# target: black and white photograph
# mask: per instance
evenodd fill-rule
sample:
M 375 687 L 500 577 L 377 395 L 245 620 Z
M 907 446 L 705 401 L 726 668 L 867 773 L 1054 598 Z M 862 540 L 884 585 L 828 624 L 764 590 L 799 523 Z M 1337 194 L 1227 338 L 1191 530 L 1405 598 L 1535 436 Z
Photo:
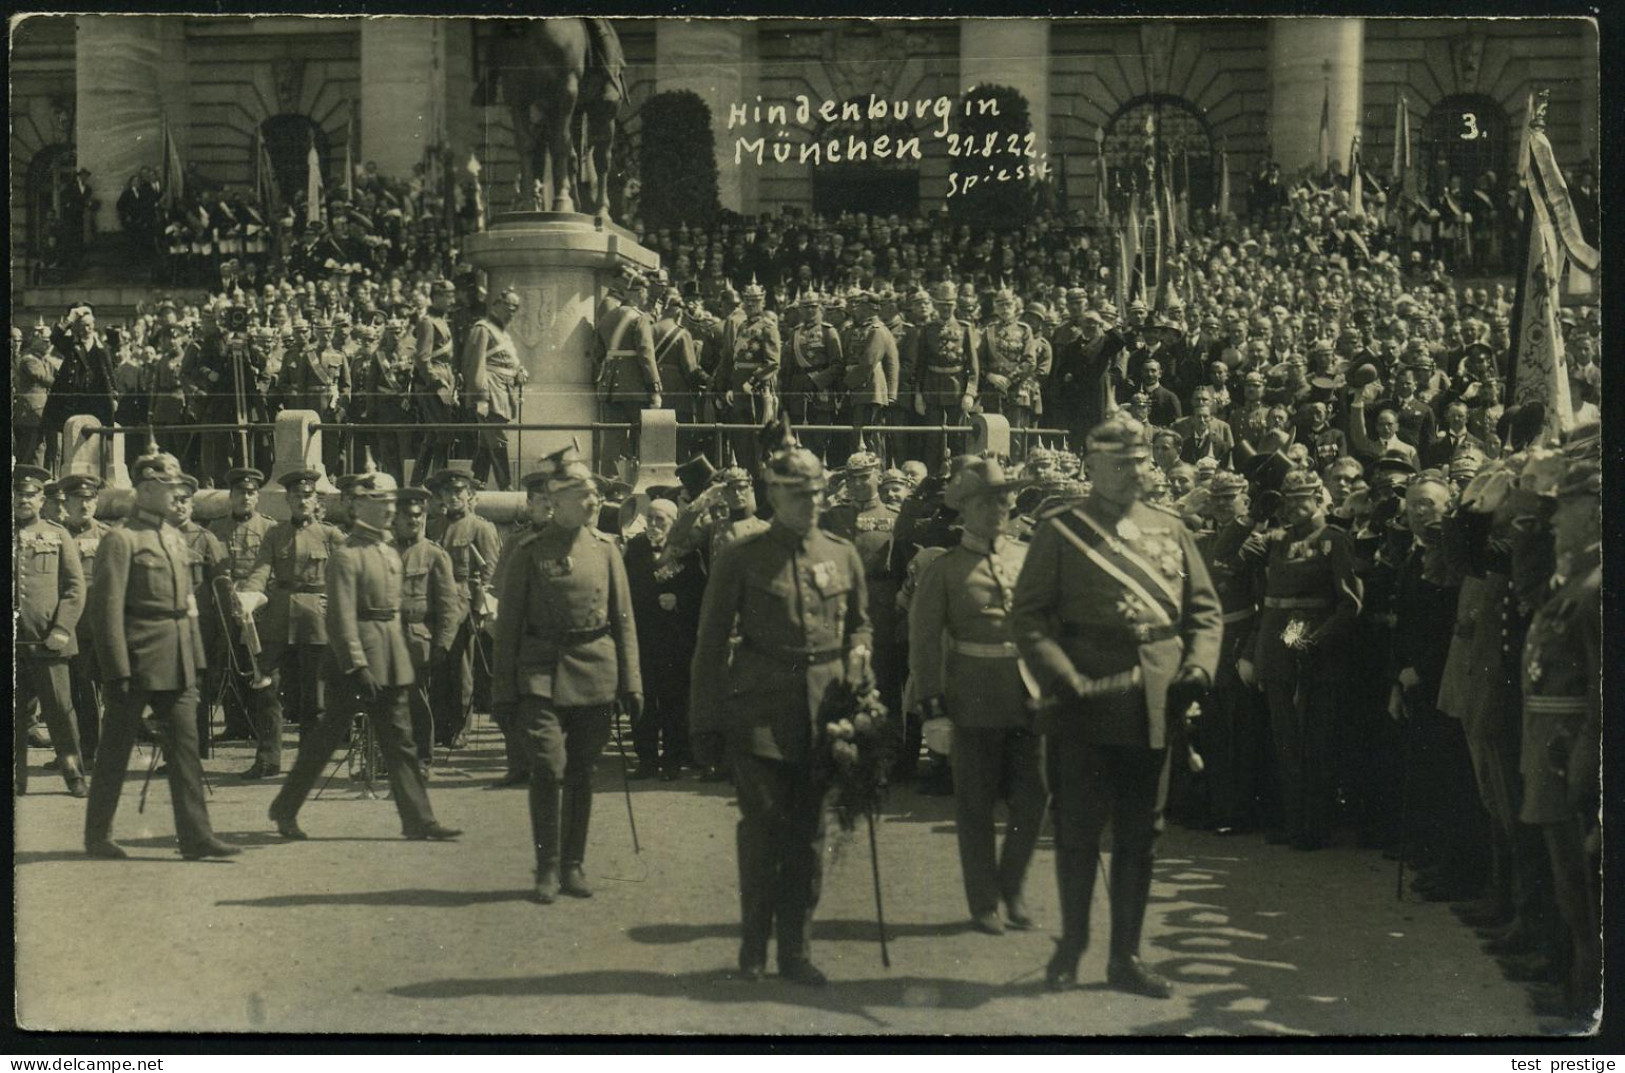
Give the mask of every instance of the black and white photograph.
M 1600 24 L 1587 16 L 1155 14 L 873 17 L 542 14 L 15 13 L 9 24 L 14 1045 L 49 1048 L 52 1034 L 182 1033 L 252 1049 L 295 1037 L 749 1037 L 796 1040 L 998 1037 L 1086 1049 L 1126 1037 L 1540 1039 L 1581 1046 L 1604 1032 L 1604 471 L 1618 431 L 1604 428 Z

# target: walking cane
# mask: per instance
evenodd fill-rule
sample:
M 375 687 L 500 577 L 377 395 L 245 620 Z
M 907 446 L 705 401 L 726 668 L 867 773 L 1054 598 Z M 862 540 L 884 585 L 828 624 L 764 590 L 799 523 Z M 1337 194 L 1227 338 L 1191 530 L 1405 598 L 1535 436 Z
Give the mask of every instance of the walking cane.
M 617 704 L 611 713 L 612 724 L 623 776 L 623 792 L 625 797 L 635 857 L 642 855 L 636 827 L 631 794 L 628 765 L 620 723 L 622 708 Z
M 138 814 L 144 814 L 151 782 L 162 751 L 159 743 L 154 742 L 152 755 L 144 781 L 138 805 Z
M 884 967 L 891 968 L 891 962 L 889 957 L 888 940 L 884 915 L 874 809 L 870 809 L 866 814 L 871 855 L 872 872 L 879 933 L 879 942 L 882 962 Z

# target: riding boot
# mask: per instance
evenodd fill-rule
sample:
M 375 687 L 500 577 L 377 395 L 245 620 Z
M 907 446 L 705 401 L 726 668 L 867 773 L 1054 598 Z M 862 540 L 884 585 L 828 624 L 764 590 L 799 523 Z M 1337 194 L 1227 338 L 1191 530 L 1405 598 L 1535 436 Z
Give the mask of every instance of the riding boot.
M 567 784 L 563 790 L 560 828 L 562 840 L 562 863 L 566 869 L 583 864 L 585 854 L 593 795 L 590 784 L 575 786 Z
M 1111 959 L 1116 960 L 1138 957 L 1144 917 L 1149 897 L 1152 869 L 1150 856 L 1114 852 L 1110 869 L 1109 886 L 1111 913 Z
M 533 774 L 529 789 L 529 806 L 538 870 L 551 869 L 556 875 L 560 862 L 560 834 L 561 792 L 557 783 L 551 779 L 540 778 Z
M 1088 945 L 1092 896 L 1098 867 L 1098 856 L 1092 850 L 1058 847 L 1056 853 L 1056 866 L 1062 922 L 1062 934 L 1046 974 L 1048 986 L 1057 990 L 1076 984 L 1078 962 Z

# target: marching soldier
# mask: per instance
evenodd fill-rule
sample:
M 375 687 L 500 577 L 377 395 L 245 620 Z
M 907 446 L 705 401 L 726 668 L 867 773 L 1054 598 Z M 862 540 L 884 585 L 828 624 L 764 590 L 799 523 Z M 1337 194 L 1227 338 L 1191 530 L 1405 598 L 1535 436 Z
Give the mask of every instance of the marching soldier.
M 715 561 L 702 606 L 693 664 L 690 716 L 697 761 L 715 763 L 707 733 L 725 734 L 741 812 L 737 839 L 743 924 L 738 966 L 744 980 L 759 980 L 766 968 L 768 940 L 776 933 L 779 975 L 796 983 L 819 986 L 827 979 L 810 959 L 810 923 L 821 885 L 826 786 L 812 764 L 813 718 L 829 689 L 844 678 L 861 689 L 870 683 L 868 656 L 871 632 L 866 612 L 865 566 L 854 547 L 818 528 L 819 501 L 827 481 L 817 456 L 789 441 L 774 451 L 763 468 L 774 515 L 769 530 L 730 544 Z M 730 663 L 728 654 L 736 622 L 740 640 Z
M 216 538 L 193 519 L 193 498 L 198 488 L 196 478 L 184 474 L 181 486 L 173 498 L 168 520 L 179 533 L 188 553 L 189 576 L 204 656 L 199 662 L 201 696 L 197 705 L 198 747 L 202 758 L 210 756 L 210 732 L 212 707 L 218 691 L 219 672 L 210 670 L 207 659 L 208 652 L 218 651 L 222 636 L 221 623 L 216 615 L 203 616 L 202 609 L 210 604 L 214 579 L 224 575 L 225 550 Z
M 1110 816 L 1114 841 L 1109 887 L 1112 924 L 1107 986 L 1159 999 L 1172 996 L 1171 983 L 1140 961 L 1140 939 L 1168 782 L 1169 748 L 1189 707 L 1207 691 L 1214 673 L 1223 630 L 1220 605 L 1193 539 L 1176 517 L 1141 503 L 1150 464 L 1149 440 L 1144 424 L 1119 415 L 1096 427 L 1087 438 L 1090 493 L 1082 505 L 1049 511 L 1036 531 L 1017 585 L 1010 617 L 1015 639 L 1043 694 L 1059 701 L 1044 723 L 1049 784 L 1056 808 L 1057 872 L 1064 932 L 1045 974 L 1051 991 L 1075 987 L 1078 961 L 1086 947 L 1101 831 Z
M 606 431 L 601 435 L 599 457 L 612 466 L 624 457 L 637 458 L 637 431 L 643 410 L 662 408 L 662 382 L 655 355 L 651 320 L 642 307 L 647 304 L 649 285 L 644 277 L 638 276 L 628 282 L 623 303 L 610 311 L 597 324 L 598 341 L 602 351 L 595 378 L 606 421 L 630 423 L 632 432 Z
M 1016 488 L 996 459 L 967 459 L 945 490 L 946 505 L 959 512 L 965 530 L 958 546 L 933 559 L 919 577 L 909 606 L 910 662 L 921 710 L 930 718 L 945 716 L 954 723 L 952 761 L 956 802 L 956 827 L 965 891 L 976 930 L 1002 935 L 1001 901 L 1011 927 L 1024 930 L 1034 926 L 1024 902 L 1023 887 L 1047 803 L 1041 768 L 1041 739 L 1031 731 L 1026 691 L 1008 618 L 1027 547 L 1006 535 Z M 1002 854 L 996 845 L 994 815 L 1000 796 L 1010 803 Z
M 93 766 L 102 721 L 101 676 L 96 662 L 91 620 L 81 615 L 77 627 L 77 652 L 69 657 L 69 674 L 73 707 L 76 717 L 82 760 L 86 770 Z M 110 527 L 96 518 L 101 482 L 100 478 L 90 475 L 71 475 L 60 480 L 58 487 L 65 497 L 61 524 L 70 534 L 80 556 L 82 572 L 87 579 L 93 575 L 94 562 L 102 538 Z
M 626 572 L 612 537 L 594 528 L 602 504 L 591 472 L 571 446 L 548 457 L 546 491 L 554 509 L 550 521 L 522 539 L 504 576 L 496 631 L 492 691 L 493 708 L 517 725 L 530 767 L 529 809 L 537 864 L 535 898 L 550 905 L 561 892 L 581 899 L 592 895 L 583 870 L 592 800 L 591 775 L 597 759 L 610 737 L 615 705 L 619 702 L 635 725 L 642 711 L 639 653 Z
M 517 292 L 509 288 L 489 305 L 487 315 L 476 322 L 468 334 L 463 363 L 464 401 L 472 407 L 474 421 L 490 426 L 479 433 L 479 445 L 474 454 L 473 474 L 482 482 L 494 472 L 498 489 L 507 490 L 511 483 L 507 433 L 500 427 L 519 418 L 519 394 L 528 378 L 506 327 L 522 306 Z
M 326 624 L 326 573 L 332 553 L 344 541 L 344 533 L 317 517 L 320 501 L 316 486 L 320 475 L 314 470 L 292 470 L 279 478 L 286 491 L 289 521 L 276 523 L 263 539 L 253 568 L 238 588 L 238 594 L 261 594 L 265 600 L 258 627 L 262 642 L 261 670 L 273 679 L 270 685 L 254 693 L 257 748 L 255 761 L 241 776 L 247 779 L 267 778 L 281 773 L 283 710 L 280 687 L 286 682 L 301 736 L 314 731 L 326 709 L 324 656 L 328 639 Z
M 418 321 L 414 363 L 418 419 L 425 424 L 455 423 L 459 417 L 452 328 L 447 319 L 455 293 L 455 284 L 442 278 L 432 285 L 430 309 Z M 422 485 L 431 471 L 447 464 L 456 436 L 448 430 L 429 430 L 424 433 L 413 471 L 414 479 Z
M 423 486 L 438 498 L 443 513 L 427 525 L 428 538 L 446 550 L 452 562 L 457 593 L 457 633 L 450 651 L 446 674 L 437 676 L 431 685 L 431 705 L 436 721 L 435 743 L 449 748 L 463 748 L 472 712 L 476 654 L 483 659 L 489 650 L 483 635 L 493 574 L 500 556 L 500 539 L 494 525 L 474 512 L 479 482 L 468 468 L 458 465 L 436 471 Z
M 336 671 L 335 685 L 353 694 L 352 703 L 337 702 L 301 738 L 297 757 L 287 780 L 267 813 L 282 837 L 299 841 L 308 837 L 298 824 L 297 815 L 321 772 L 352 726 L 351 713 L 364 710 L 377 735 L 406 839 L 442 841 L 456 839 L 462 832 L 439 823 L 432 812 L 423 771 L 418 767 L 407 693 L 415 681 L 413 663 L 402 622 L 402 560 L 389 539 L 396 508 L 397 484 L 387 473 L 362 474 L 357 490 L 356 513 L 351 534 L 333 553 L 326 574 L 326 630 Z
M 248 579 L 258 558 L 260 548 L 276 522 L 257 511 L 260 491 L 266 481 L 263 473 L 255 468 L 243 467 L 230 470 L 225 477 L 229 503 L 227 515 L 210 523 L 208 529 L 224 548 L 226 574 L 234 591 Z M 250 740 L 254 738 L 252 714 L 249 707 L 252 692 L 267 685 L 251 672 L 257 657 L 250 657 L 243 629 L 253 621 L 237 615 L 235 606 L 223 606 L 210 592 L 207 603 L 225 624 L 221 648 L 231 645 L 236 655 L 221 652 L 211 662 L 221 674 L 234 676 L 235 687 L 226 691 L 223 716 L 224 730 L 218 740 Z
M 392 525 L 393 544 L 402 562 L 401 597 L 402 621 L 416 679 L 408 691 L 412 731 L 419 759 L 426 770 L 432 764 L 434 727 L 429 697 L 429 683 L 442 675 L 450 664 L 451 653 L 459 628 L 457 588 L 451 558 L 442 547 L 424 538 L 430 493 L 420 488 L 401 489 L 397 498 L 399 506 Z
M 916 411 L 923 414 L 927 425 L 938 426 L 956 424 L 974 408 L 981 374 L 978 355 L 979 345 L 976 333 L 970 323 L 957 317 L 958 301 L 952 282 L 942 281 L 932 293 L 938 317 L 921 328 L 915 379 L 920 391 L 915 403 Z M 944 436 L 931 437 L 926 456 L 934 460 L 948 458 Z
M 900 664 L 897 630 L 897 583 L 889 569 L 895 525 L 900 512 L 879 499 L 880 460 L 871 452 L 861 451 L 850 456 L 844 471 L 846 501 L 821 512 L 820 526 L 854 545 L 864 565 L 868 602 L 866 609 L 873 633 L 871 644 L 875 680 L 887 711 L 902 713 L 901 694 L 904 667 Z
M 781 357 L 781 335 L 776 315 L 765 309 L 765 290 L 754 281 L 743 291 L 743 310 L 724 321 L 721 342 L 722 358 L 712 382 L 719 392 L 725 420 L 760 427 L 775 413 Z M 757 450 L 754 431 L 729 434 L 735 460 L 749 468 L 754 462 Z
M 69 665 L 77 650 L 77 627 L 86 606 L 85 582 L 76 542 L 66 529 L 41 517 L 47 471 L 33 466 L 17 466 L 13 472 L 13 539 L 16 688 L 14 694 L 14 755 L 15 793 L 26 794 L 29 719 L 26 714 L 30 701 L 37 701 L 48 727 L 60 770 L 71 794 L 79 798 L 87 795 L 73 712 Z
M 1346 656 L 1342 643 L 1360 609 L 1359 580 L 1355 577 L 1352 543 L 1347 533 L 1326 525 L 1322 480 L 1312 472 L 1293 470 L 1283 479 L 1281 488 L 1284 529 L 1271 532 L 1267 552 L 1264 597 L 1253 664 L 1268 705 L 1286 831 L 1271 832 L 1272 840 L 1311 850 L 1324 844 L 1330 832 L 1332 797 L 1329 746 L 1338 690 L 1345 680 Z
M 140 457 L 129 469 L 135 489 L 135 509 L 123 527 L 108 531 L 99 548 L 86 612 L 96 621 L 95 643 L 107 693 L 107 716 L 87 806 L 84 849 L 92 858 L 121 859 L 128 855 L 110 837 L 136 734 L 145 709 L 151 708 L 164 754 L 180 854 L 188 860 L 232 856 L 242 851 L 214 836 L 205 803 L 195 718 L 203 654 L 189 572 L 187 548 L 167 519 L 184 477 L 174 456 L 159 454 Z

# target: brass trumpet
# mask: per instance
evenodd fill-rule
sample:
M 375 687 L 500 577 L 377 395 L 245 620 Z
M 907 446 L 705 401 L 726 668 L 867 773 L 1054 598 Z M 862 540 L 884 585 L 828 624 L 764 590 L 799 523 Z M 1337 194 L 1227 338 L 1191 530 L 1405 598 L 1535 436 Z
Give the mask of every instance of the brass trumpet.
M 227 651 L 234 673 L 248 677 L 250 690 L 260 690 L 272 685 L 271 677 L 265 674 L 257 661 L 263 647 L 253 616 L 244 612 L 229 578 L 217 575 L 211 582 L 212 596 L 222 622 L 226 625 Z M 230 642 L 230 626 L 234 623 L 238 626 L 243 648 L 248 653 L 248 667 L 244 668 L 239 662 L 236 645 Z

